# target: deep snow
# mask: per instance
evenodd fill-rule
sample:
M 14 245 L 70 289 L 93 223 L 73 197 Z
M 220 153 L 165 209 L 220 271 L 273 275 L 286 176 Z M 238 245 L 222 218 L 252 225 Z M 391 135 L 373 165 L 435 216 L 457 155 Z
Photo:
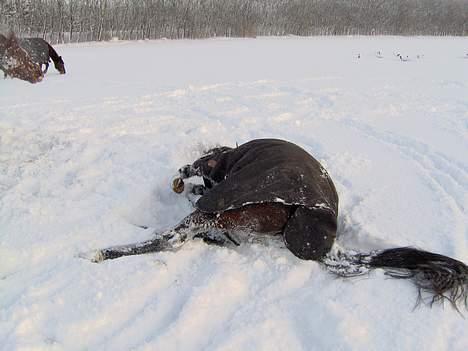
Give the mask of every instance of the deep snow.
M 336 279 L 314 262 L 300 261 L 276 243 L 269 245 L 256 244 L 233 250 L 193 242 L 174 252 L 128 257 L 96 264 L 77 257 L 82 253 L 108 246 L 147 240 L 152 233 L 132 224 L 146 224 L 160 231 L 175 224 L 192 210 L 187 200 L 171 191 L 169 184 L 178 167 L 194 160 L 203 148 L 217 143 L 230 146 L 260 137 L 282 138 L 298 143 L 321 161 L 334 179 L 340 198 L 339 245 L 360 250 L 413 245 L 468 262 L 468 76 L 468 38 L 339 37 L 335 38 L 270 38 L 222 40 L 120 42 L 64 45 L 55 47 L 66 63 L 67 74 L 61 77 L 51 64 L 44 82 L 34 85 L 14 79 L 0 80 L 0 350 L 464 350 L 468 349 L 468 321 L 446 305 L 413 309 L 418 294 L 409 282 L 387 279 L 381 271 L 353 280 Z M 410 60 L 402 62 L 397 53 Z

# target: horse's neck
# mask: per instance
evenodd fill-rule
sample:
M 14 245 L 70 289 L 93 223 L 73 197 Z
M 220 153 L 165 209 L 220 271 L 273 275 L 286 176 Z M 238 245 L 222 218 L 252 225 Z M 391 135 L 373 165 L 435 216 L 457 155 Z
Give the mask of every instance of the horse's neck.
M 54 63 L 58 63 L 60 61 L 59 59 L 59 55 L 57 53 L 50 44 L 47 43 L 49 50 L 49 55 L 54 62 Z

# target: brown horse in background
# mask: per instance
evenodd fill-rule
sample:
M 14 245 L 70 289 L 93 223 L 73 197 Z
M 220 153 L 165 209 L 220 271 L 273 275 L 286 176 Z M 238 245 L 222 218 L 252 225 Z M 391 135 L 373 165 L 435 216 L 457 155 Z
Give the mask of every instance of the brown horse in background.
M 44 70 L 43 73 L 44 75 L 48 70 L 50 60 L 52 60 L 56 69 L 61 73 L 59 74 L 65 74 L 66 72 L 63 59 L 48 42 L 41 38 L 23 38 L 19 39 L 19 43 L 24 50 L 29 54 L 33 61 L 40 65 L 42 70 L 42 65 L 46 65 Z
M 31 57 L 20 45 L 17 38 L 12 34 L 6 37 L 0 33 L 0 68 L 4 73 L 5 78 L 8 76 L 21 79 L 32 83 L 36 83 L 41 81 L 43 77 L 42 69 L 33 61 Z

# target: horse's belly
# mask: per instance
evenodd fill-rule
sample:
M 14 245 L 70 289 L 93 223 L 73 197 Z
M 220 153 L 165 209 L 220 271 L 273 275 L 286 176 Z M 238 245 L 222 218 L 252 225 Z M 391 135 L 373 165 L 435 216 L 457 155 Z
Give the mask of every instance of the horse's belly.
M 276 203 L 265 203 L 263 204 L 255 204 L 249 205 L 233 210 L 228 210 L 217 215 L 216 221 L 219 228 L 230 230 L 245 230 L 257 233 L 268 234 L 274 234 L 282 232 L 286 224 L 289 217 L 291 208 L 282 204 Z

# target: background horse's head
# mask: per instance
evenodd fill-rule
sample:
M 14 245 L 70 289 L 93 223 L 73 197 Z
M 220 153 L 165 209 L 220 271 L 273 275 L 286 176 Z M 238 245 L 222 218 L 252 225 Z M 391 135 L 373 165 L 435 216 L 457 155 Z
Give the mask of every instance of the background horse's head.
M 5 73 L 7 75 L 27 81 L 31 83 L 36 83 L 42 80 L 43 76 L 41 68 L 31 58 L 24 49 L 21 48 L 16 38 L 13 34 L 10 34 L 8 38 L 0 34 L 0 66 Z
M 64 62 L 61 56 L 60 55 L 56 61 L 54 61 L 54 65 L 56 69 L 61 73 L 59 74 L 65 74 L 66 72 L 64 64 Z

